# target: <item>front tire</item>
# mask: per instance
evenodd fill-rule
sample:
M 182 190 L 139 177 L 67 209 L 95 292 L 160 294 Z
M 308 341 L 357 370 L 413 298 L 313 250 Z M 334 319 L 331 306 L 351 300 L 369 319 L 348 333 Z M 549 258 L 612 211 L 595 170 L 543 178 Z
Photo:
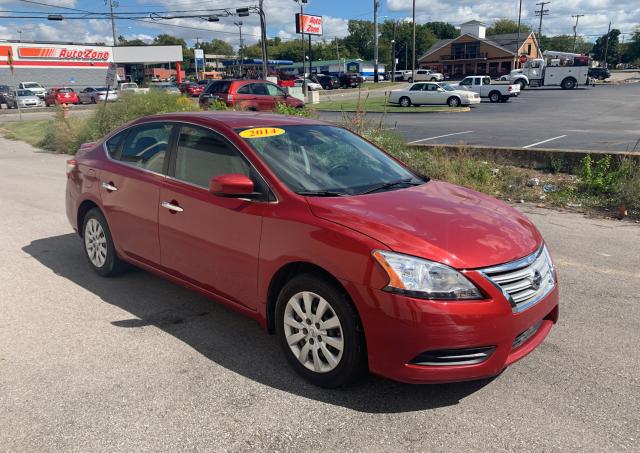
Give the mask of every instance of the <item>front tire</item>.
M 99 209 L 93 207 L 85 216 L 83 223 L 83 239 L 85 254 L 91 266 L 95 272 L 104 277 L 108 277 L 116 275 L 122 272 L 126 267 L 125 263 L 120 260 L 117 256 L 111 234 L 106 219 Z
M 455 97 L 450 97 L 447 101 L 447 105 L 450 107 L 455 108 L 460 106 L 461 102 L 459 98 Z
M 527 85 L 525 81 L 524 80 L 520 80 L 517 82 L 520 86 L 520 90 L 523 91 L 526 89 Z
M 363 335 L 358 316 L 343 289 L 327 279 L 313 274 L 304 274 L 290 280 L 280 292 L 276 306 L 276 331 L 287 360 L 297 373 L 310 382 L 320 387 L 333 388 L 344 386 L 356 381 L 365 369 L 367 354 Z

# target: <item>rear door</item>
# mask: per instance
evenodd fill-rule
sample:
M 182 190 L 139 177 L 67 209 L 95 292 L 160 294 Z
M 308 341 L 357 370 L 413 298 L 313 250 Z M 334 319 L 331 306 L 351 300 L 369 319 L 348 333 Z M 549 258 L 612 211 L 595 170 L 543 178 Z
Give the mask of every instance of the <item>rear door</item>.
M 118 248 L 127 255 L 135 259 L 151 265 L 158 265 L 160 261 L 160 251 L 158 229 L 158 217 L 160 190 L 168 166 L 165 162 L 174 124 L 165 122 L 154 122 L 135 126 L 117 135 L 106 143 L 110 159 L 108 165 L 100 171 L 100 196 L 111 231 Z
M 252 86 L 251 82 L 241 86 L 237 89 L 235 99 L 235 104 L 240 108 L 246 110 L 259 110 L 259 106 L 257 100 L 257 98 L 252 91 Z
M 168 271 L 179 277 L 225 298 L 253 309 L 257 308 L 257 288 L 259 249 L 263 214 L 270 204 L 215 196 L 208 189 L 211 178 L 220 175 L 238 173 L 250 176 L 256 186 L 256 191 L 267 193 L 266 185 L 238 149 L 220 134 L 208 128 L 186 124 L 181 126 L 175 150 L 171 158 L 169 177 L 161 189 L 159 221 L 159 231 L 162 250 L 162 265 Z

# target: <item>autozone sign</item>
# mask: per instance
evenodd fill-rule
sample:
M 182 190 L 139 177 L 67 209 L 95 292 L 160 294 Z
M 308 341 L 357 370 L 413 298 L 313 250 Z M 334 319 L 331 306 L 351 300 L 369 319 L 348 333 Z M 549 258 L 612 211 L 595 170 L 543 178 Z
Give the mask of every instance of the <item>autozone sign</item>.
M 79 60 L 91 60 L 106 61 L 110 59 L 110 51 L 91 48 L 79 48 L 49 47 L 18 47 L 18 56 L 22 59 L 30 59 L 34 58 L 39 59 Z
M 302 33 L 312 35 L 323 35 L 322 24 L 322 16 L 309 15 L 297 13 L 296 16 L 296 33 Z

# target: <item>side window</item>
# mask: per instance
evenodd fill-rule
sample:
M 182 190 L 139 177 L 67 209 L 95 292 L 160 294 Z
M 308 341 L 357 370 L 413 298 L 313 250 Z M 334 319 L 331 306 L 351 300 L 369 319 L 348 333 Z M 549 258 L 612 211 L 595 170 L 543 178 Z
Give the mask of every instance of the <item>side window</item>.
M 410 89 L 410 91 L 421 91 L 424 89 L 425 85 L 426 84 L 414 84 Z
M 237 94 L 252 94 L 251 88 L 251 84 L 247 84 L 243 86 L 239 88 L 238 87 Z
M 175 172 L 174 177 L 186 182 L 207 188 L 212 177 L 228 174 L 240 174 L 251 175 L 251 167 L 242 155 L 231 145 L 214 132 L 204 128 L 189 126 L 182 126 L 180 133 L 176 153 Z
M 427 86 L 427 90 L 432 92 L 436 92 L 438 89 L 438 85 L 434 84 L 428 84 Z
M 116 135 L 109 139 L 106 143 L 106 147 L 109 154 L 112 159 L 116 159 L 116 156 L 119 151 L 122 144 L 126 136 L 127 136 L 128 130 L 126 130 Z
M 475 78 L 477 79 L 474 79 L 474 84 L 477 85 L 481 85 L 483 79 L 479 78 Z
M 266 86 L 266 84 L 262 83 L 255 83 L 251 84 L 251 89 L 254 95 L 263 95 L 267 96 L 270 94 Z
M 470 78 L 465 78 L 461 83 L 460 81 L 460 85 L 466 86 L 470 86 L 472 83 L 472 79 Z
M 487 77 L 483 78 L 483 84 L 485 85 L 489 85 L 491 84 L 491 80 L 490 77 Z
M 116 159 L 126 164 L 142 168 L 159 173 L 162 172 L 165 158 L 173 125 L 166 123 L 153 123 L 135 127 L 131 129 L 120 151 L 116 153 Z
M 269 95 L 274 96 L 284 96 L 284 91 L 272 84 L 266 84 L 266 88 L 267 90 Z

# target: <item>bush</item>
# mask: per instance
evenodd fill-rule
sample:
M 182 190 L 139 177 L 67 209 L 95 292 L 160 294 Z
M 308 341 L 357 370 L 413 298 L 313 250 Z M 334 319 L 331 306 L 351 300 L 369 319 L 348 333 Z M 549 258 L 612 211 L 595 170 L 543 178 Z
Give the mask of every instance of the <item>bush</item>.
M 95 112 L 86 118 L 73 117 L 68 119 L 63 118 L 62 111 L 58 111 L 55 119 L 47 127 L 44 139 L 39 145 L 45 149 L 62 153 L 74 154 L 82 143 L 95 141 L 100 139 L 115 129 L 133 120 L 143 116 L 157 114 L 179 112 L 199 111 L 200 109 L 192 100 L 183 96 L 178 96 L 165 93 L 159 90 L 153 90 L 144 94 L 126 93 L 122 95 L 119 101 L 105 105 L 100 105 Z
M 284 115 L 297 116 L 307 117 L 308 118 L 313 116 L 313 114 L 307 107 L 297 108 L 289 105 L 285 103 L 277 103 L 275 109 L 274 107 L 274 112 L 280 114 Z

